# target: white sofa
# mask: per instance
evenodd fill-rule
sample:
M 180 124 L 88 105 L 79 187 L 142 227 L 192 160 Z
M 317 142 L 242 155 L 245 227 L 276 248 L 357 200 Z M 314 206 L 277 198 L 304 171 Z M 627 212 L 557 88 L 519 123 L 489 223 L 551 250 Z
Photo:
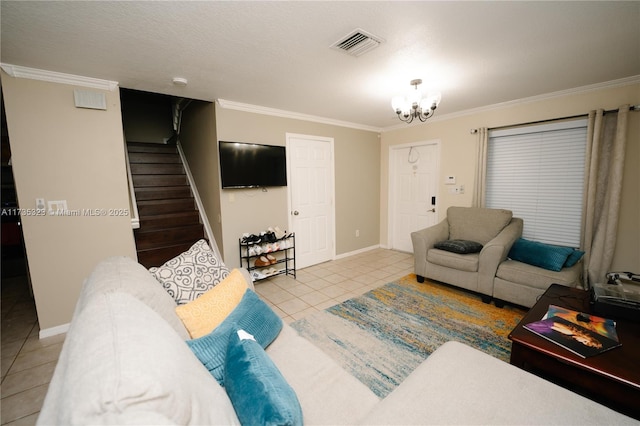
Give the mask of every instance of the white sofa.
M 85 283 L 53 377 L 38 420 L 39 425 L 71 424 L 238 424 L 237 416 L 225 391 L 198 360 L 185 343 L 188 333 L 175 313 L 175 302 L 145 268 L 128 258 L 116 257 L 101 262 Z M 284 324 L 282 331 L 266 351 L 296 393 L 307 424 L 623 424 L 637 424 L 636 421 L 460 343 L 450 342 L 438 349 L 389 395 L 381 400 L 322 351 Z

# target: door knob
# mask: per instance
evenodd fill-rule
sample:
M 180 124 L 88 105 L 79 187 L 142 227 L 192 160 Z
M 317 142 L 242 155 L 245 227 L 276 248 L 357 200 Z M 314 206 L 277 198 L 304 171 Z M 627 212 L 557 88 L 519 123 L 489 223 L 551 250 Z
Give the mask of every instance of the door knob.
M 299 215 L 299 212 L 296 210 L 291 213 L 296 216 Z
M 436 211 L 435 208 L 433 208 L 427 211 L 428 212 L 435 212 Z

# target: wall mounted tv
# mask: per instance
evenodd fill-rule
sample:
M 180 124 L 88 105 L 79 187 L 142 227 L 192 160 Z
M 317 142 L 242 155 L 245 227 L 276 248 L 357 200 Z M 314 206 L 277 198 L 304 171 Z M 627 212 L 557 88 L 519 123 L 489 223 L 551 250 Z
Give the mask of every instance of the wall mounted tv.
M 219 152 L 222 188 L 247 188 L 287 186 L 286 157 L 286 150 L 284 146 L 277 146 L 223 141 L 219 141 Z

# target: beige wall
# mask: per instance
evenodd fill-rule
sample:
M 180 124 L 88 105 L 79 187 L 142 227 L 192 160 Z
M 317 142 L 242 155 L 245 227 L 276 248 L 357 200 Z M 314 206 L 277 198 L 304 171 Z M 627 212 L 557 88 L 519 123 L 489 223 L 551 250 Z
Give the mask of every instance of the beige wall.
M 215 104 L 205 102 L 193 101 L 183 113 L 180 136 L 180 141 L 190 170 L 194 180 L 218 247 L 221 253 L 223 252 L 222 228 L 220 217 L 220 193 L 218 152 L 216 135 Z
M 380 145 L 379 135 L 375 132 L 301 120 L 264 115 L 216 107 L 216 116 L 218 140 L 259 143 L 286 146 L 286 133 L 293 133 L 334 138 L 335 171 L 336 255 L 379 245 L 379 199 L 380 189 L 379 185 Z M 227 189 L 221 191 L 221 211 L 225 262 L 232 266 L 239 266 L 238 240 L 244 232 L 257 233 L 271 226 L 278 226 L 286 230 L 289 218 L 287 187 L 279 188 L 268 188 L 267 193 L 259 189 Z M 355 229 L 360 229 L 360 237 L 355 237 Z
M 439 219 L 443 219 L 449 206 L 470 206 L 472 202 L 476 156 L 476 135 L 470 134 L 470 129 L 485 127 L 490 128 L 584 114 L 593 109 L 615 109 L 624 104 L 640 104 L 640 83 L 621 87 L 609 88 L 562 96 L 531 102 L 516 103 L 448 119 L 436 117 L 423 124 L 387 131 L 382 134 L 381 157 L 381 244 L 388 247 L 389 239 L 387 228 L 388 214 L 388 168 L 389 146 L 435 139 L 441 140 L 440 172 L 437 210 Z M 640 259 L 640 184 L 639 154 L 640 150 L 640 112 L 630 112 L 627 153 L 623 191 L 623 211 L 621 215 L 618 242 L 613 269 L 637 271 Z M 465 184 L 465 194 L 455 195 L 447 193 L 444 181 L 445 175 L 456 175 L 456 185 Z M 442 99 L 446 103 L 446 93 Z
M 73 86 L 11 77 L 2 72 L 2 84 L 12 156 L 13 168 L 20 207 L 26 209 L 35 208 L 35 199 L 66 200 L 69 210 L 96 209 L 129 209 L 119 94 L 118 90 L 105 92 L 107 103 L 107 111 L 75 108 L 74 103 Z M 130 216 L 99 215 L 22 217 L 25 243 L 36 306 L 41 330 L 62 326 L 70 321 L 82 283 L 97 263 L 105 257 L 116 255 L 136 256 Z

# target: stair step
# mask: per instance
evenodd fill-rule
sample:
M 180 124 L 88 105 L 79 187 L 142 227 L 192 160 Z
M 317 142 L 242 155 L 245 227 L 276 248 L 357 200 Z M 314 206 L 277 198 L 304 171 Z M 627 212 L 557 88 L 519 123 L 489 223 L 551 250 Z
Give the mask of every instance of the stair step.
M 140 220 L 140 228 L 134 231 L 139 262 L 146 267 L 159 266 L 187 250 L 199 239 L 205 238 L 204 227 L 200 221 L 200 215 L 197 209 L 176 145 L 132 142 L 128 142 L 127 147 L 132 178 Z
M 199 240 L 204 237 L 204 229 L 202 224 L 197 224 L 185 226 L 152 230 L 145 230 L 139 229 L 135 231 L 137 249 L 142 250 L 174 245 L 177 243 L 185 243 Z
M 127 148 L 129 153 L 177 153 L 177 149 L 176 145 L 172 145 L 153 143 L 127 142 Z
M 141 250 L 137 251 L 138 257 L 138 262 L 147 268 L 160 266 L 169 260 L 179 255 L 190 248 L 197 240 L 189 243 L 182 243 L 170 246 L 162 247 L 153 249 Z
M 180 156 L 176 153 L 138 153 L 134 152 L 129 154 L 129 158 L 130 164 L 181 164 L 181 160 Z
M 180 186 L 170 186 L 148 187 L 143 187 L 135 189 L 135 193 L 137 201 L 182 198 L 188 198 L 192 196 L 190 187 L 186 185 Z
M 138 201 L 138 211 L 141 218 L 154 215 L 169 213 L 175 213 L 196 210 L 195 202 L 193 198 L 184 198 L 182 199 L 156 200 Z
M 145 175 L 132 175 L 134 187 L 137 189 L 142 187 L 165 186 L 174 186 L 187 185 L 188 183 L 186 175 L 161 175 L 147 174 Z
M 198 211 L 194 210 L 176 213 L 171 213 L 148 216 L 140 218 L 140 230 L 144 230 L 168 228 L 174 226 L 184 226 L 201 223 Z
M 130 166 L 132 175 L 181 175 L 185 173 L 182 164 L 132 164 Z

